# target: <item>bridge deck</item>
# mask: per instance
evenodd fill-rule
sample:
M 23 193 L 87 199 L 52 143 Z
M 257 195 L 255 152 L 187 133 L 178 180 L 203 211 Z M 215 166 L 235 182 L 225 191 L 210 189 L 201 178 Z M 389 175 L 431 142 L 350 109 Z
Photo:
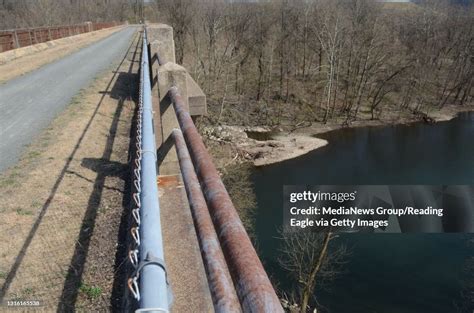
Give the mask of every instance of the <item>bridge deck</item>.
M 172 312 L 214 312 L 213 306 L 205 271 L 189 206 L 181 175 L 159 176 L 160 203 L 165 254 L 170 283 L 173 292 L 174 300 L 172 307 Z

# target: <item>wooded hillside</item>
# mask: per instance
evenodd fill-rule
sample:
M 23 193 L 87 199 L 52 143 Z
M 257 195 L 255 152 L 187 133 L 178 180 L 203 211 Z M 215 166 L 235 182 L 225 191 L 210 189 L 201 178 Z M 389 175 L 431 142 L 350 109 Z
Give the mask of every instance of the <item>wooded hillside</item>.
M 70 25 L 87 21 L 98 22 L 125 21 L 129 19 L 133 22 L 137 18 L 141 0 L 0 0 L 0 30 L 6 29 L 32 27 L 49 26 Z
M 409 3 L 392 7 L 372 0 L 311 0 L 279 0 L 254 3 L 182 0 L 157 0 L 148 8 L 147 15 L 149 19 L 171 24 L 174 28 L 178 63 L 183 63 L 198 81 L 209 97 L 213 119 L 232 124 L 280 125 L 283 121 L 295 125 L 305 122 L 339 120 L 345 124 L 362 117 L 376 119 L 395 110 L 409 111 L 420 115 L 452 104 L 461 105 L 472 102 L 473 92 L 474 11 L 472 7 L 458 6 L 442 1 L 431 1 L 421 5 Z

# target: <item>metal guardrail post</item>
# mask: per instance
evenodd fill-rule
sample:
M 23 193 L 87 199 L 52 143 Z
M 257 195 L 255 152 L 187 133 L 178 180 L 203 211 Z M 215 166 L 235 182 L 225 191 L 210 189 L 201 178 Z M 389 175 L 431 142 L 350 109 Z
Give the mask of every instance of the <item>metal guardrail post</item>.
M 19 41 L 18 36 L 16 31 L 14 31 L 13 34 L 14 34 L 14 38 L 15 46 L 16 48 L 20 48 L 21 47 Z
M 241 221 L 206 148 L 189 114 L 185 108 L 184 102 L 176 87 L 171 87 L 168 94 L 172 101 L 177 115 L 180 127 L 183 133 L 203 190 L 228 266 L 230 272 L 244 312 L 262 312 L 283 313 L 283 309 L 277 296 L 249 238 Z
M 203 261 L 206 268 L 207 277 L 216 313 L 232 313 L 241 312 L 241 308 L 228 270 L 227 265 L 218 240 L 207 205 L 205 200 L 184 139 L 181 130 L 175 128 L 172 133 L 174 140 L 183 179 L 199 241 Z
M 169 307 L 171 302 L 164 259 L 163 247 L 161 230 L 160 211 L 158 196 L 156 161 L 156 151 L 153 124 L 153 115 L 151 99 L 151 88 L 148 67 L 149 60 L 147 47 L 146 32 L 143 37 L 143 45 L 141 65 L 141 81 L 140 85 L 143 102 L 142 111 L 141 167 L 140 200 L 141 204 L 140 215 L 140 231 L 139 262 L 137 270 L 139 274 L 140 298 L 139 304 L 140 308 L 137 312 L 169 312 Z

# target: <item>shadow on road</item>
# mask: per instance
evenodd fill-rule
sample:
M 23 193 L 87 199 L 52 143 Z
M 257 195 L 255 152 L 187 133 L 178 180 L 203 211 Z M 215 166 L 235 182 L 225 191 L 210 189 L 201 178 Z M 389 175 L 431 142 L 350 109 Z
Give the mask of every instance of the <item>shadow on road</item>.
M 74 255 L 71 260 L 57 312 L 74 311 L 75 306 L 90 242 L 90 238 L 93 232 L 99 201 L 104 186 L 105 178 L 109 175 L 118 175 L 125 180 L 125 190 L 123 200 L 123 208 L 128 208 L 130 200 L 129 189 L 130 191 L 129 169 L 128 164 L 116 164 L 110 163 L 110 158 L 117 128 L 118 122 L 124 106 L 124 98 L 130 94 L 127 90 L 123 91 L 113 87 L 122 84 L 134 84 L 136 90 L 138 75 L 132 73 L 132 61 L 128 72 L 117 73 L 133 49 L 134 49 L 133 62 L 137 57 L 137 50 L 140 39 L 134 48 L 134 39 L 130 45 L 115 71 L 92 115 L 88 121 L 52 188 L 47 199 L 42 205 L 37 218 L 33 224 L 13 264 L 9 270 L 0 291 L 0 303 L 3 302 L 5 296 L 21 265 L 29 247 L 64 178 L 69 171 L 71 163 L 79 149 L 106 96 L 110 95 L 113 99 L 118 99 L 118 104 L 112 122 L 103 155 L 100 161 L 88 159 L 83 159 L 83 166 L 97 169 L 97 177 L 94 183 L 93 191 L 90 197 L 88 205 L 76 243 Z M 127 210 L 123 210 L 122 221 L 126 221 L 128 214 Z M 117 255 L 122 259 L 125 252 L 118 248 Z M 133 101 L 138 102 L 135 94 Z M 115 86 L 111 86 L 115 80 Z
M 97 176 L 93 186 L 93 190 L 89 198 L 87 207 L 71 261 L 64 285 L 63 290 L 57 312 L 69 312 L 74 310 L 81 284 L 90 244 L 96 223 L 97 214 L 105 185 L 106 178 L 112 176 L 118 177 L 124 180 L 124 188 L 122 202 L 122 211 L 119 228 L 114 270 L 115 275 L 112 295 L 110 304 L 115 312 L 123 307 L 126 274 L 127 266 L 120 266 L 126 258 L 127 249 L 126 236 L 129 223 L 129 212 L 131 196 L 131 172 L 129 164 L 124 164 L 117 162 L 111 161 L 114 143 L 119 122 L 124 106 L 125 99 L 131 95 L 133 103 L 138 104 L 138 96 L 137 87 L 139 82 L 137 73 L 133 73 L 133 67 L 136 59 L 141 55 L 138 53 L 140 40 L 138 40 L 132 56 L 128 72 L 115 72 L 112 82 L 116 77 L 116 83 L 110 88 L 110 84 L 103 93 L 99 105 L 107 95 L 118 101 L 113 117 L 102 157 L 98 159 L 88 158 L 83 159 L 81 165 L 96 172 Z M 132 140 L 134 125 L 131 127 L 130 146 L 134 146 Z M 129 150 L 128 160 L 131 161 L 133 151 Z M 136 107 L 132 124 L 135 123 Z M 131 52 L 129 47 L 127 55 Z

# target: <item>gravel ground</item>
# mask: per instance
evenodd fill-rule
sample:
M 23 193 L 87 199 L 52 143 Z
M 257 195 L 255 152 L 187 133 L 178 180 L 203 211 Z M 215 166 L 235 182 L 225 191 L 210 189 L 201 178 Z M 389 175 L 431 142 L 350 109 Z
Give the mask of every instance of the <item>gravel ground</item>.
M 0 173 L 17 162 L 25 146 L 31 143 L 37 134 L 42 130 L 70 103 L 72 98 L 92 81 L 96 75 L 105 69 L 122 55 L 128 47 L 131 39 L 137 28 L 130 26 L 118 32 L 103 40 L 93 44 L 81 50 L 26 75 L 10 81 L 0 86 Z

